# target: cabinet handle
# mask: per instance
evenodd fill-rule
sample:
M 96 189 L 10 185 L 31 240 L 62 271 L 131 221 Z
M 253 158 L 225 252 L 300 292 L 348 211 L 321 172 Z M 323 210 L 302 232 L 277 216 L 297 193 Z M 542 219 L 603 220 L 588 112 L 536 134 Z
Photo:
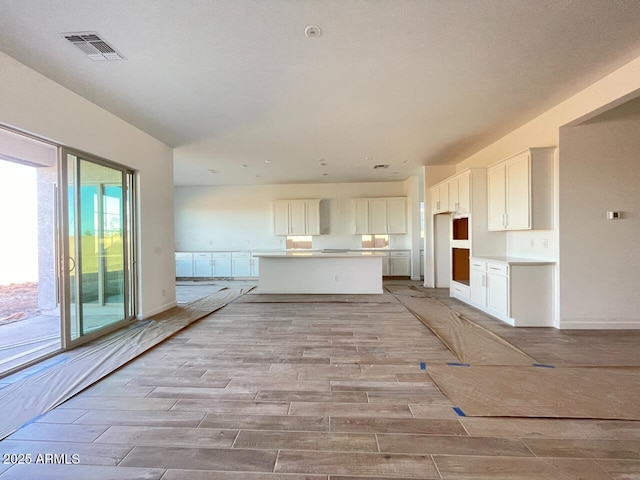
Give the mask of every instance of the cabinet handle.
M 485 287 L 486 285 L 486 276 L 484 275 L 482 275 L 482 287 Z

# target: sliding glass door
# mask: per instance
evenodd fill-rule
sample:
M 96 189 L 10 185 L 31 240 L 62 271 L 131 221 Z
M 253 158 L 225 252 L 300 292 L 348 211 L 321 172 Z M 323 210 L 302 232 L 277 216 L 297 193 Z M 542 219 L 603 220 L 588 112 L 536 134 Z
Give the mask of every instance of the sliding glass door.
M 132 200 L 133 172 L 121 167 L 74 152 L 63 149 L 63 167 L 62 178 L 66 180 L 63 216 L 63 273 L 66 286 L 64 304 L 65 317 L 64 328 L 65 346 L 80 343 L 119 326 L 135 316 L 135 293 L 132 226 L 133 216 Z

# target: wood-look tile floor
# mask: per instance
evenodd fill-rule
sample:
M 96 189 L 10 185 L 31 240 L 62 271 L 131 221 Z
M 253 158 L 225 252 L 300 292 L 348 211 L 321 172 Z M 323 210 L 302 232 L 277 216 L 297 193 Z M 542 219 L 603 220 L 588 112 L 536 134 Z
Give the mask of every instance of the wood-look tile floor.
M 15 479 L 309 480 L 470 479 L 640 479 L 640 422 L 620 421 L 487 418 L 460 418 L 450 402 L 434 385 L 419 365 L 458 361 L 441 342 L 398 302 L 374 303 L 234 303 L 191 326 L 1 442 L 1 454 L 31 454 L 31 465 L 0 465 L 0 480 Z M 67 464 L 36 463 L 38 454 L 66 454 Z M 598 333 L 580 335 L 583 349 L 588 350 L 591 340 L 598 345 Z

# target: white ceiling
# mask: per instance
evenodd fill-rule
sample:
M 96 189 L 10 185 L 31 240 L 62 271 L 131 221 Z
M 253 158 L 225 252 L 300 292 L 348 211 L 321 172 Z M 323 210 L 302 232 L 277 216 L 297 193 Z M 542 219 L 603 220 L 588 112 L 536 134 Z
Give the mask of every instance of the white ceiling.
M 175 155 L 175 185 L 203 185 L 400 180 L 415 172 L 420 165 L 455 163 L 639 55 L 640 49 L 640 0 L 108 0 L 0 0 L 0 50 L 176 148 Z M 63 39 L 61 32 L 97 31 L 127 58 L 123 61 L 93 62 Z M 304 28 L 312 23 L 322 28 L 320 38 L 306 38 Z M 373 164 L 390 164 L 388 169 L 372 170 Z

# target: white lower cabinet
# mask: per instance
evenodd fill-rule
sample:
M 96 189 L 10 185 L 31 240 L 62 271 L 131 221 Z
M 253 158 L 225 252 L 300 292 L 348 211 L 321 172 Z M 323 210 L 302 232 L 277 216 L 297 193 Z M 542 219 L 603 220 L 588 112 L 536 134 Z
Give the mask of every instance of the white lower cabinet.
M 498 259 L 480 258 L 470 258 L 470 290 L 468 300 L 458 297 L 462 300 L 513 326 L 553 326 L 553 262 L 542 261 L 504 257 Z
M 508 316 L 509 312 L 509 288 L 508 265 L 502 265 L 488 264 L 486 277 L 487 309 L 489 312 L 493 312 L 499 316 Z
M 193 253 L 194 273 L 193 277 L 208 278 L 213 277 L 213 270 L 212 253 Z
M 213 277 L 232 277 L 232 265 L 231 252 L 216 252 L 212 254 L 213 272 Z
M 389 276 L 390 274 L 390 259 L 387 252 L 383 252 L 386 254 L 382 258 L 382 276 Z
M 251 277 L 251 254 L 248 252 L 232 252 L 231 256 L 232 260 L 232 277 Z
M 259 275 L 259 257 L 255 256 L 254 252 L 251 255 L 250 265 L 251 267 L 251 275 L 249 276 L 257 278 Z
M 470 260 L 470 294 L 469 296 L 470 302 L 479 308 L 485 309 L 487 305 L 486 264 L 487 262 L 475 260 Z
M 391 251 L 389 259 L 389 276 L 410 276 L 410 251 Z
M 190 278 L 194 276 L 193 257 L 193 253 L 183 252 L 175 252 L 176 277 L 181 278 Z
M 459 299 L 468 303 L 470 296 L 470 286 L 454 281 L 450 281 L 450 294 L 451 296 Z

